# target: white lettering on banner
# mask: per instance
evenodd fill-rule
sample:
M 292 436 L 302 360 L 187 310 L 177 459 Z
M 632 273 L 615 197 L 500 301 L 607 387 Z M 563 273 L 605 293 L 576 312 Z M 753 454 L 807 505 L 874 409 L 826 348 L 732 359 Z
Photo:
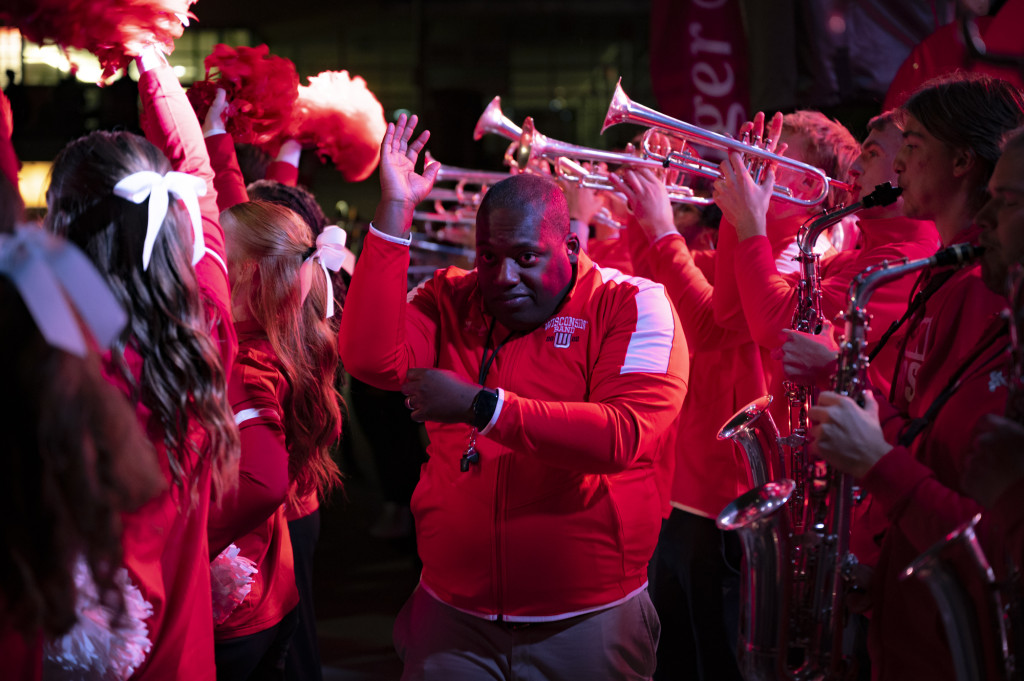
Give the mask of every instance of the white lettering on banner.
M 691 22 L 688 28 L 691 40 L 690 49 L 691 54 L 695 55 L 701 51 L 708 52 L 713 54 L 730 55 L 732 51 L 732 47 L 729 42 L 721 40 L 711 40 L 700 37 L 704 25 L 698 22 Z
M 724 64 L 725 72 L 725 79 L 721 80 L 712 65 L 706 62 L 698 62 L 690 69 L 693 81 L 699 91 L 711 97 L 723 97 L 731 93 L 735 82 L 733 70 L 730 64 Z
M 688 33 L 691 39 L 690 52 L 694 55 L 701 53 L 721 56 L 721 60 L 707 59 L 695 62 L 690 69 L 690 80 L 698 94 L 693 96 L 693 121 L 699 127 L 734 136 L 747 117 L 743 105 L 735 101 L 728 105 L 724 116 L 721 108 L 729 100 L 735 100 L 736 77 L 733 67 L 729 60 L 732 56 L 732 43 L 703 37 L 704 24 L 694 21 L 688 24 Z M 706 9 L 718 10 L 725 4 L 725 0 L 699 2 L 695 0 L 694 5 Z M 726 100 L 719 104 L 704 98 Z

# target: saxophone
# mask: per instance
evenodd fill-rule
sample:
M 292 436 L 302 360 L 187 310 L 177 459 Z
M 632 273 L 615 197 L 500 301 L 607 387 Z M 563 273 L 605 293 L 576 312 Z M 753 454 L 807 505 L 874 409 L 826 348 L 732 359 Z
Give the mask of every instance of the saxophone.
M 953 660 L 955 678 L 959 681 L 987 680 L 1006 681 L 1020 678 L 1016 658 L 1024 650 L 1021 593 L 1019 568 L 1008 561 L 1008 580 L 1000 585 L 974 530 L 982 514 L 978 514 L 954 530 L 913 561 L 902 573 L 901 579 L 917 578 L 927 586 L 938 606 Z M 1005 417 L 1024 424 L 1024 350 L 1021 340 L 1024 329 L 1024 269 L 1019 264 L 1010 274 L 1007 288 L 1010 305 L 1008 311 L 1011 357 Z M 980 588 L 981 594 L 972 593 L 971 587 Z M 981 635 L 985 629 L 993 633 L 988 637 Z
M 719 431 L 718 440 L 730 439 L 740 446 L 747 458 L 752 487 L 758 487 L 770 480 L 792 479 L 796 483 L 792 493 L 791 522 L 799 531 L 803 525 L 807 472 L 805 444 L 809 425 L 807 415 L 814 394 L 811 388 L 787 382 L 784 385 L 789 408 L 790 436 L 781 438 L 777 427 L 768 410 L 773 399 L 772 395 L 765 395 L 749 403 L 734 414 Z M 826 230 L 844 218 L 864 208 L 889 205 L 897 199 L 902 191 L 887 182 L 876 186 L 872 192 L 853 204 L 823 212 L 802 226 L 797 239 L 801 275 L 797 290 L 797 303 L 791 326 L 794 330 L 816 334 L 820 333 L 824 322 L 821 304 L 820 254 L 814 252 L 814 245 Z
M 744 551 L 738 653 L 740 668 L 746 681 L 841 679 L 846 665 L 841 646 L 844 585 L 856 561 L 848 549 L 854 481 L 828 466 L 824 478 L 818 479 L 812 489 L 805 532 L 795 531 L 789 513 L 780 511 L 791 501 L 797 484 L 791 480 L 774 481 L 746 493 L 726 507 L 717 519 L 718 528 L 737 531 Z M 981 252 L 975 247 L 959 244 L 929 258 L 866 269 L 852 281 L 834 389 L 860 402 L 866 382 L 866 335 L 870 318 L 865 307 L 874 291 L 886 282 L 927 267 L 960 264 Z

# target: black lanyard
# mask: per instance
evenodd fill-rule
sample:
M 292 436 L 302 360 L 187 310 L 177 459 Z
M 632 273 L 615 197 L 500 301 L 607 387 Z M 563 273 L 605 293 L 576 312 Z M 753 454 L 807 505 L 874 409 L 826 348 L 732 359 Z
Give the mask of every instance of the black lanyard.
M 498 353 L 503 346 L 519 334 L 516 332 L 511 332 L 489 353 L 489 349 L 491 344 L 493 333 L 496 323 L 494 318 L 489 326 L 479 373 L 478 378 L 478 382 L 482 388 L 491 367 L 495 360 Z
M 979 342 L 978 346 L 951 377 L 943 390 L 937 397 L 922 416 L 913 419 L 904 425 L 898 439 L 898 444 L 909 448 L 914 441 L 932 421 L 945 404 L 960 387 L 968 369 L 975 364 L 985 351 L 991 349 L 994 343 L 1009 332 L 1005 320 L 989 329 Z M 1009 343 L 1000 344 L 992 355 L 977 365 L 981 369 L 987 366 L 1009 348 Z

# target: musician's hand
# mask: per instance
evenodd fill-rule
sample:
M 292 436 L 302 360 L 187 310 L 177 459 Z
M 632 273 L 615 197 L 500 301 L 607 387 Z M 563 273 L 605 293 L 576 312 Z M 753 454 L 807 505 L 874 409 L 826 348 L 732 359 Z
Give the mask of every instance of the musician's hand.
M 770 354 L 774 359 L 781 360 L 786 378 L 798 384 L 825 388 L 829 386 L 831 377 L 835 375 L 837 366 L 838 346 L 833 338 L 832 325 L 826 321 L 820 334 L 815 335 L 788 329 L 781 331 L 785 339 L 780 347 Z
M 451 371 L 431 368 L 416 368 L 408 370 L 406 381 L 401 387 L 401 391 L 406 397 L 405 406 L 410 409 L 412 419 L 418 422 L 431 421 L 445 423 L 472 423 L 474 416 L 472 406 L 473 401 L 480 388 L 478 384 L 470 382 Z
M 647 168 L 630 169 L 623 170 L 621 178 L 614 174 L 609 177 L 616 190 L 626 196 L 628 208 L 651 243 L 666 234 L 677 233 L 671 205 L 665 185 L 653 171 Z
M 843 473 L 862 478 L 892 447 L 884 438 L 878 416 L 878 406 L 871 392 L 864 392 L 865 404 L 863 408 L 850 398 L 831 391 L 819 393 L 817 403 L 809 409 L 808 416 L 813 424 L 810 430 L 811 439 L 810 450 Z
M 424 200 L 432 187 L 441 165 L 435 161 L 427 164 L 422 174 L 416 173 L 415 167 L 419 154 L 429 138 L 429 131 L 424 131 L 413 141 L 412 137 L 419 117 L 401 114 L 397 123 L 389 123 L 381 145 L 380 177 L 381 187 L 381 197 L 374 220 L 374 228 L 395 236 L 401 235 L 411 223 L 411 216 L 415 206 Z
M 1002 416 L 987 414 L 980 419 L 976 427 L 972 450 L 966 461 L 962 482 L 963 490 L 986 507 L 991 508 L 1010 487 L 1024 477 L 1024 457 L 1020 456 L 1024 448 L 1024 426 Z
M 713 198 L 722 212 L 724 220 L 735 226 L 738 242 L 752 237 L 766 235 L 766 218 L 775 182 L 774 170 L 769 169 L 759 184 L 747 171 L 740 153 L 732 152 L 719 166 L 720 178 L 713 183 Z
M 752 121 L 745 122 L 739 129 L 740 141 L 760 148 L 770 153 L 784 154 L 787 144 L 780 144 L 781 133 L 783 128 L 784 118 L 782 112 L 776 112 L 768 124 L 766 133 L 765 124 L 765 113 L 757 112 Z

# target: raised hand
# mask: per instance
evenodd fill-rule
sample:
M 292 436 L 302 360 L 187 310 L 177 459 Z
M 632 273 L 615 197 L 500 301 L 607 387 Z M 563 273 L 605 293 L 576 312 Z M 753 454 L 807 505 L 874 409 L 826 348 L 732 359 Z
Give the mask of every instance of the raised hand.
M 208 137 L 213 134 L 226 132 L 227 112 L 229 104 L 226 91 L 222 88 L 217 88 L 214 100 L 211 104 L 202 125 L 204 136 Z
M 419 118 L 415 115 L 408 117 L 402 113 L 396 123 L 389 123 L 381 146 L 380 178 L 381 186 L 381 202 L 397 202 L 413 206 L 424 200 L 432 187 L 441 165 L 436 162 L 428 163 L 422 175 L 415 172 L 415 167 L 419 154 L 429 139 L 430 133 L 425 130 L 415 140 L 411 139 Z

